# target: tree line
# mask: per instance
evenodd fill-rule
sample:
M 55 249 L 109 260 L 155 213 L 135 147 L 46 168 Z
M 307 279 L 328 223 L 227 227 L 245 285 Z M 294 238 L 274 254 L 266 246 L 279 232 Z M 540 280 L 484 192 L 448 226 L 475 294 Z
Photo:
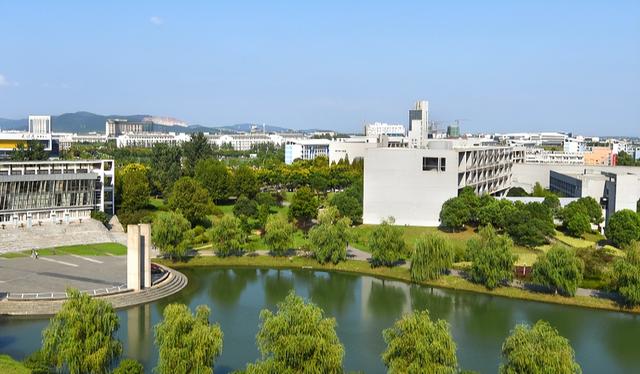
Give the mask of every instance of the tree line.
M 46 373 L 63 369 L 71 373 L 97 373 L 132 374 L 143 373 L 144 367 L 134 359 L 122 359 L 123 345 L 115 336 L 120 325 L 117 315 L 111 304 L 71 289 L 68 298 L 43 332 L 42 348 L 25 359 L 25 366 L 35 373 Z M 236 373 L 343 373 L 345 349 L 336 332 L 336 320 L 325 316 L 323 309 L 291 292 L 277 306 L 276 310 L 263 309 L 260 313 L 260 323 L 255 340 L 261 357 Z M 159 374 L 213 373 L 216 361 L 223 351 L 224 334 L 219 324 L 210 322 L 211 310 L 205 305 L 197 306 L 194 314 L 186 305 L 177 303 L 165 306 L 162 320 L 154 326 L 154 341 L 160 354 L 154 371 Z M 432 320 L 427 309 L 402 315 L 392 326 L 382 331 L 382 336 L 387 346 L 380 359 L 390 373 L 453 373 L 464 372 L 458 362 L 456 344 L 451 334 L 448 322 L 444 320 Z M 498 369 L 500 373 L 580 373 L 581 369 L 569 341 L 547 322 L 539 321 L 532 326 L 521 324 L 516 325 L 504 342 L 501 349 L 502 363 Z

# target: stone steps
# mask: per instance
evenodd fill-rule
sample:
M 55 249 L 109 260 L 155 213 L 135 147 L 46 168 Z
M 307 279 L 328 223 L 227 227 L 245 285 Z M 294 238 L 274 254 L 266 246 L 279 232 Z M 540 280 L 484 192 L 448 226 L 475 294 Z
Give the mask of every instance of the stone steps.
M 105 296 L 99 296 L 100 299 L 110 302 L 116 309 L 120 309 L 155 301 L 174 294 L 185 288 L 188 283 L 187 277 L 183 274 L 175 270 L 164 268 L 171 273 L 163 282 L 150 288 L 135 292 L 131 291 Z M 64 300 L 13 301 L 5 300 L 0 302 L 0 315 L 15 315 L 46 316 L 55 314 L 61 307 Z

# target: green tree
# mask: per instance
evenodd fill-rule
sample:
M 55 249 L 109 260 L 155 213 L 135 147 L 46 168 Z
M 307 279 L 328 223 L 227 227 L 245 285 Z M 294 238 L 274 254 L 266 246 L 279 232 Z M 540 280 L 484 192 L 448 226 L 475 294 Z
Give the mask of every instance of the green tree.
M 196 164 L 201 160 L 211 157 L 213 153 L 207 137 L 201 132 L 191 134 L 191 137 L 189 141 L 182 144 L 182 150 L 184 171 L 184 175 L 189 176 L 194 176 Z
M 497 287 L 504 281 L 513 280 L 513 267 L 517 257 L 513 253 L 513 243 L 508 237 L 497 234 L 491 225 L 480 229 L 480 239 L 472 238 L 467 243 L 467 252 L 472 260 L 472 265 L 470 271 L 470 276 L 473 282 L 484 284 L 488 289 L 493 289 Z
M 339 211 L 342 216 L 349 217 L 353 223 L 361 223 L 363 210 L 362 203 L 354 194 L 347 191 L 335 193 L 330 199 L 330 204 L 336 207 Z
M 172 212 L 167 212 L 156 217 L 152 225 L 152 243 L 160 250 L 163 255 L 168 256 L 173 259 L 183 259 L 187 254 L 188 248 L 190 243 L 186 234 L 191 228 L 189 221 L 184 218 L 180 213 Z
M 243 164 L 236 169 L 233 178 L 234 192 L 236 196 L 244 195 L 251 199 L 252 199 L 256 196 L 260 189 L 259 182 L 253 169 Z
M 628 247 L 626 256 L 617 260 L 614 265 L 613 276 L 613 284 L 615 288 L 630 306 L 640 305 L 640 243 L 634 242 Z
M 388 348 L 382 355 L 382 361 L 388 369 L 388 373 L 394 374 L 413 373 L 458 373 L 456 350 L 456 345 L 451 335 L 448 323 L 444 320 L 432 321 L 427 310 L 404 315 L 390 328 L 383 330 L 383 336 Z
M 551 325 L 544 321 L 538 321 L 532 328 L 524 324 L 517 325 L 502 345 L 502 354 L 504 362 L 500 367 L 500 374 L 532 374 L 537 373 L 572 374 L 581 374 L 581 368 L 575 360 L 575 354 L 568 340 L 560 335 Z
M 640 199 L 639 199 L 636 204 L 636 211 L 639 215 L 640 213 Z
M 411 277 L 413 281 L 420 282 L 426 280 L 431 280 L 439 278 L 443 272 L 447 271 L 452 266 L 454 257 L 453 251 L 446 238 L 441 235 L 435 234 L 429 234 L 421 237 L 416 240 L 415 247 L 411 260 L 410 271 Z
M 631 242 L 640 240 L 640 215 L 631 210 L 625 209 L 616 212 L 611 215 L 607 224 L 605 227 L 605 236 L 616 246 L 620 248 L 631 243 Z
M 256 339 L 262 359 L 253 364 L 247 365 L 247 373 L 343 373 L 343 366 L 344 349 L 338 338 L 335 329 L 336 323 L 334 318 L 325 318 L 322 309 L 311 303 L 305 303 L 303 299 L 291 291 L 283 302 L 279 303 L 275 314 L 267 309 L 263 309 L 260 314 L 261 321 Z
M 441 224 L 448 229 L 456 231 L 463 228 L 464 224 L 470 221 L 471 217 L 471 211 L 465 200 L 459 197 L 455 197 L 445 201 L 442 207 L 439 216 Z
M 163 315 L 164 319 L 155 326 L 155 342 L 159 352 L 158 365 L 155 370 L 160 374 L 213 373 L 213 366 L 216 358 L 221 354 L 223 346 L 223 334 L 218 324 L 209 323 L 210 309 L 205 305 L 198 306 L 194 316 L 185 304 L 170 304 L 164 310 Z
M 288 211 L 289 219 L 295 219 L 303 226 L 307 226 L 313 218 L 317 216 L 319 203 L 315 195 L 311 189 L 307 187 L 301 187 L 294 194 Z
M 276 206 L 277 204 L 276 198 L 270 193 L 268 192 L 261 192 L 256 195 L 255 200 L 256 201 L 258 205 L 262 205 L 266 206 L 270 208 Z
M 181 176 L 181 159 L 182 153 L 180 147 L 161 143 L 153 145 L 151 159 L 153 167 L 151 169 L 151 179 L 157 191 L 161 192 L 164 197 L 168 197 L 172 189 L 173 185 Z
M 576 237 L 580 237 L 584 234 L 591 231 L 591 225 L 589 216 L 586 210 L 582 205 L 578 205 L 574 208 L 569 207 L 572 203 L 564 209 L 562 214 L 563 218 L 563 227 L 565 228 L 569 235 Z
M 247 218 L 253 218 L 257 216 L 258 210 L 258 205 L 255 200 L 251 200 L 244 195 L 241 195 L 236 201 L 233 208 L 233 212 L 237 217 L 242 218 L 242 217 Z
M 513 206 L 514 207 L 509 216 L 506 217 L 505 230 L 516 244 L 532 247 L 547 243 L 549 237 L 553 237 L 555 228 L 551 210 L 544 204 L 535 202 L 526 204 L 517 201 Z
M 268 216 L 265 228 L 264 241 L 273 253 L 279 256 L 283 255 L 291 248 L 293 236 L 296 228 L 291 224 L 290 224 L 284 216 L 277 214 Z
M 120 362 L 118 367 L 114 370 L 112 374 L 144 374 L 144 369 L 142 364 L 135 360 L 131 359 L 125 359 Z
M 395 220 L 391 216 L 389 219 L 383 220 L 381 224 L 375 227 L 372 233 L 369 241 L 369 245 L 372 251 L 371 261 L 374 266 L 392 266 L 402 259 L 406 250 L 406 244 L 403 238 L 401 228 L 394 226 Z
M 111 363 L 119 357 L 122 352 L 122 344 L 115 337 L 119 324 L 118 318 L 113 308 L 108 302 L 91 297 L 87 294 L 71 288 L 68 292 L 68 298 L 63 304 L 61 309 L 50 321 L 48 326 L 43 332 L 43 341 L 42 352 L 45 359 L 58 369 L 64 368 L 73 374 L 78 373 L 107 373 Z
M 148 204 L 150 192 L 150 187 L 147 175 L 148 170 L 146 166 L 139 164 L 129 164 L 123 168 L 120 174 L 121 182 L 121 210 L 128 212 L 134 212 L 144 209 Z
M 339 212 L 335 207 L 329 206 L 320 212 L 318 218 L 318 224 L 311 229 L 309 233 L 309 240 L 316 259 L 321 263 L 331 262 L 335 264 L 346 259 L 346 250 L 349 238 L 349 228 L 351 223 L 348 217 L 339 218 Z
M 18 143 L 11 156 L 12 161 L 41 161 L 49 159 L 49 153 L 45 149 L 44 145 L 41 141 L 35 140 L 29 140 L 25 143 Z
M 539 256 L 535 264 L 533 265 L 532 278 L 533 283 L 547 287 L 551 289 L 555 292 L 559 292 L 564 295 L 574 296 L 577 289 L 583 278 L 584 265 L 580 259 L 576 255 L 575 251 L 562 245 L 555 245 L 546 253 Z
M 225 165 L 221 162 L 212 158 L 209 158 L 198 161 L 195 167 L 195 178 L 199 183 L 206 188 L 212 200 L 216 202 L 216 203 L 226 199 L 229 197 L 229 193 L 231 181 L 231 176 Z
M 549 208 L 553 213 L 558 212 L 561 207 L 560 201 L 558 196 L 554 194 L 550 194 L 546 196 L 545 197 L 542 203 L 543 204 Z
M 201 184 L 191 177 L 181 177 L 174 185 L 171 195 L 168 202 L 170 209 L 180 213 L 194 226 L 199 223 L 205 220 L 207 215 L 211 213 L 213 209 L 213 205 L 208 195 L 207 191 Z
M 240 220 L 237 218 L 229 215 L 225 215 L 210 229 L 209 234 L 213 248 L 217 256 L 224 257 L 241 254 L 246 240 L 246 235 L 242 229 Z
M 603 221 L 602 208 L 598 202 L 594 198 L 589 196 L 590 197 L 583 197 L 578 199 L 577 202 L 582 205 L 585 209 L 589 218 L 590 222 L 596 225 L 600 225 Z

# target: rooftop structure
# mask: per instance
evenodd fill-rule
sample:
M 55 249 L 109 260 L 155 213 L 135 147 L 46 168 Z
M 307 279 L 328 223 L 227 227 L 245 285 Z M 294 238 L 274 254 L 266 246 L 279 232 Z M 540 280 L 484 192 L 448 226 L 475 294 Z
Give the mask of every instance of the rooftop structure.
M 364 130 L 365 136 L 379 136 L 383 135 L 392 136 L 406 136 L 406 130 L 404 126 L 399 124 L 392 124 L 377 122 L 374 123 L 369 123 L 364 126 Z

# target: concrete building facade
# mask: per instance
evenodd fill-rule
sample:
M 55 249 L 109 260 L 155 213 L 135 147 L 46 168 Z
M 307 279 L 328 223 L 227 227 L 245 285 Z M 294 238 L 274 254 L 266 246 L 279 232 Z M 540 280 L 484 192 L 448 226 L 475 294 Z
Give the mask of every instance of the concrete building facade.
M 40 221 L 50 220 L 53 222 L 74 220 L 90 216 L 91 211 L 98 210 L 110 214 L 114 214 L 114 197 L 115 169 L 113 160 L 81 160 L 77 161 L 46 161 L 0 162 L 0 222 L 10 222 L 16 225 L 20 223 L 29 226 Z
M 406 136 L 406 130 L 404 126 L 400 124 L 392 124 L 377 122 L 373 123 L 365 124 L 364 130 L 365 136 L 372 136 L 377 137 L 382 135 L 393 136 Z
M 312 160 L 319 156 L 329 157 L 329 146 L 332 141 L 325 139 L 303 139 L 299 140 L 290 140 L 285 143 L 285 164 L 292 164 L 296 159 L 307 160 Z

